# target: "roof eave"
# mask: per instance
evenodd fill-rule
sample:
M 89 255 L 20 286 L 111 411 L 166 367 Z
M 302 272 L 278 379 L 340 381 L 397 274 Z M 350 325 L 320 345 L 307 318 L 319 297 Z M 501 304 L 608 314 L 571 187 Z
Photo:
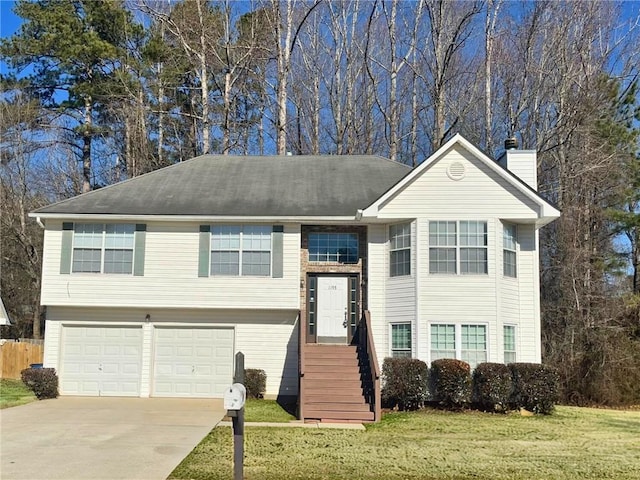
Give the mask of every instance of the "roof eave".
M 114 221 L 129 221 L 182 222 L 198 222 L 202 223 L 213 222 L 271 222 L 292 223 L 315 222 L 358 222 L 357 214 L 345 216 L 251 216 L 225 215 L 158 215 L 136 214 L 97 214 L 85 213 L 81 214 L 75 213 L 42 213 L 30 212 L 29 217 L 41 220 L 53 219 L 70 221 L 77 220 L 86 221 L 91 220 Z

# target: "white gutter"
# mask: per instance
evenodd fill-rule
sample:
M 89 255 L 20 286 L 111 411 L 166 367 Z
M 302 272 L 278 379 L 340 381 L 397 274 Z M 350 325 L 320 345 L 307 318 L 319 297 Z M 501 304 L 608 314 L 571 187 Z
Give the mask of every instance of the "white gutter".
M 358 219 L 353 216 L 274 216 L 270 217 L 264 216 L 236 216 L 226 215 L 222 216 L 208 215 L 142 215 L 120 214 L 75 214 L 53 213 L 30 213 L 29 217 L 37 219 L 38 223 L 42 225 L 41 219 L 78 220 L 107 220 L 112 221 L 116 220 L 127 221 L 154 221 L 159 222 L 163 221 L 170 222 L 199 222 L 203 223 L 212 222 L 269 222 L 296 223 L 307 222 L 320 223 L 343 222 L 353 222 Z

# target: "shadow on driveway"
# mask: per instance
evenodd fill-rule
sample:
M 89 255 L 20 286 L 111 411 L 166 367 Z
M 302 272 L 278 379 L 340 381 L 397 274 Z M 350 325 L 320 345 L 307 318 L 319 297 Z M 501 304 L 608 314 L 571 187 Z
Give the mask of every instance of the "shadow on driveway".
M 19 479 L 84 480 L 102 479 L 107 480 L 127 479 L 164 480 L 184 458 L 224 416 L 221 399 L 124 398 L 117 397 L 62 397 L 0 410 L 0 478 L 7 480 Z

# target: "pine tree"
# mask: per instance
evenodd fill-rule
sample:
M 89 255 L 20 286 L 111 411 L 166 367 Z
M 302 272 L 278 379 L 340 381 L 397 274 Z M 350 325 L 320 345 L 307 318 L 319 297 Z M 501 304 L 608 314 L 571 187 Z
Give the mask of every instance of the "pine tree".
M 25 75 L 29 82 L 29 89 L 40 98 L 43 106 L 61 113 L 71 118 L 69 130 L 75 152 L 82 163 L 82 192 L 92 189 L 92 145 L 95 138 L 104 133 L 96 122 L 97 114 L 110 100 L 109 84 L 123 59 L 128 39 L 139 32 L 140 27 L 133 22 L 130 12 L 124 8 L 122 0 L 93 1 L 89 0 L 19 0 L 14 9 L 15 13 L 23 19 L 20 31 L 0 44 L 0 54 L 12 69 L 12 75 Z

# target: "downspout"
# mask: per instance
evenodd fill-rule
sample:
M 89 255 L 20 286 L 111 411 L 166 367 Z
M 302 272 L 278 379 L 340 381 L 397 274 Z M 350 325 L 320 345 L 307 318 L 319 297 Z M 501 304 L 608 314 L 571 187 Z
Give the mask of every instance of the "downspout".
M 42 221 L 40 216 L 37 216 L 36 219 L 37 224 L 42 228 L 44 229 L 46 228 L 43 222 Z

